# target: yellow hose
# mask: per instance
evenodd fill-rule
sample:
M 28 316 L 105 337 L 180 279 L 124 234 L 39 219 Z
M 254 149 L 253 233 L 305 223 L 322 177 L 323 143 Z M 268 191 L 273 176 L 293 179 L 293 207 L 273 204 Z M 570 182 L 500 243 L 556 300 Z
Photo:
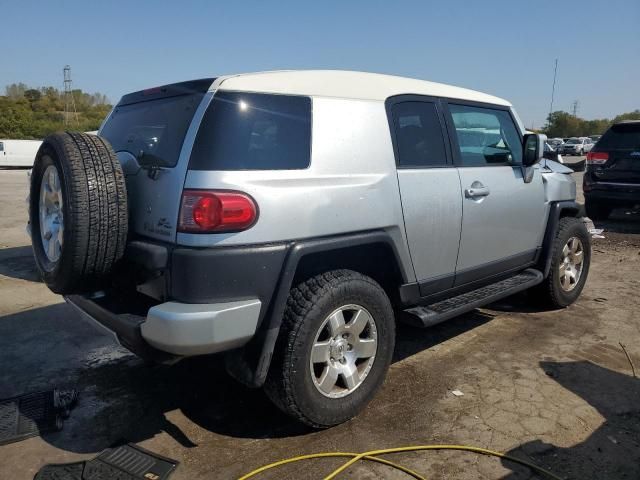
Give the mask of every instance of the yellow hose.
M 379 455 L 395 453 L 428 450 L 454 450 L 467 451 L 485 455 L 498 457 L 504 459 L 523 465 L 534 471 L 554 480 L 563 480 L 561 477 L 557 476 L 549 471 L 527 461 L 498 452 L 477 447 L 460 445 L 422 445 L 376 450 L 361 453 L 335 452 L 323 453 L 304 455 L 283 460 L 272 463 L 259 468 L 239 478 L 239 480 L 245 480 L 271 469 L 287 464 L 309 459 L 333 457 L 350 457 L 350 459 L 323 479 L 326 480 L 331 480 L 335 478 L 342 472 L 355 463 L 361 460 L 366 460 L 380 463 L 397 469 L 419 480 L 427 480 L 417 473 L 407 468 L 392 462 L 376 457 Z

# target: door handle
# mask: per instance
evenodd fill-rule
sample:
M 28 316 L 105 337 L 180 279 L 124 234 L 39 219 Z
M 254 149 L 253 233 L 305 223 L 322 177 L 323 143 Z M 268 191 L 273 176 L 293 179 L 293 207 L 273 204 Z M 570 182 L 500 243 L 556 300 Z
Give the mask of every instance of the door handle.
M 485 197 L 489 195 L 490 194 L 490 190 L 488 187 L 484 186 L 472 186 L 474 187 L 470 187 L 465 190 L 465 197 L 468 198 Z

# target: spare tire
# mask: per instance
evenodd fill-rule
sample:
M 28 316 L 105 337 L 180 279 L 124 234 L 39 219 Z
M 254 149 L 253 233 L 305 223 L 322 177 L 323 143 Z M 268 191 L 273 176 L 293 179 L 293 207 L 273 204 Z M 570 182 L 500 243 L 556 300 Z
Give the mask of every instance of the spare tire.
M 44 281 L 53 292 L 61 294 L 79 293 L 100 288 L 116 263 L 122 257 L 126 245 L 128 225 L 127 194 L 122 168 L 112 148 L 106 140 L 98 136 L 74 132 L 63 132 L 50 135 L 44 140 L 36 156 L 31 177 L 29 212 L 33 251 L 37 266 Z

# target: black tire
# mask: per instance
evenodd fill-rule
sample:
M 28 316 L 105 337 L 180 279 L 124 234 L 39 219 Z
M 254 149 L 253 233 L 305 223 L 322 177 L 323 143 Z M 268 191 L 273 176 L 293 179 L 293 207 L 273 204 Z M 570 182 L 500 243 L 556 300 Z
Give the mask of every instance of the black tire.
M 603 200 L 597 201 L 587 198 L 585 198 L 585 210 L 587 215 L 590 219 L 595 221 L 602 220 L 606 220 L 609 216 L 613 208 Z
M 582 220 L 574 217 L 565 217 L 560 219 L 555 238 L 552 245 L 552 258 L 550 272 L 541 284 L 535 287 L 534 291 L 538 300 L 552 308 L 565 308 L 576 301 L 585 285 L 589 272 L 591 252 L 590 236 Z M 560 273 L 560 267 L 564 260 L 563 248 L 572 237 L 579 239 L 582 245 L 583 256 L 581 273 L 578 280 L 569 292 L 561 287 Z
M 305 424 L 315 428 L 326 428 L 345 422 L 359 413 L 373 397 L 382 384 L 391 361 L 395 342 L 395 322 L 392 307 L 384 290 L 373 279 L 349 270 L 335 270 L 315 276 L 292 289 L 289 296 L 278 341 L 265 387 L 267 395 L 281 410 Z M 330 398 L 322 394 L 314 384 L 310 363 L 311 348 L 321 326 L 329 314 L 341 306 L 355 304 L 365 308 L 374 320 L 377 331 L 377 348 L 371 368 L 360 385 L 344 397 Z
M 36 156 L 31 176 L 30 199 L 29 209 L 32 243 L 36 264 L 44 281 L 51 290 L 60 294 L 78 293 L 98 288 L 116 263 L 122 257 L 126 245 L 128 225 L 127 194 L 123 172 L 114 152 L 106 140 L 98 136 L 74 132 L 62 132 L 50 135 L 44 140 Z M 45 252 L 40 223 L 40 198 L 43 176 L 49 165 L 56 168 L 61 188 L 63 224 L 62 239 L 59 258 L 52 260 Z

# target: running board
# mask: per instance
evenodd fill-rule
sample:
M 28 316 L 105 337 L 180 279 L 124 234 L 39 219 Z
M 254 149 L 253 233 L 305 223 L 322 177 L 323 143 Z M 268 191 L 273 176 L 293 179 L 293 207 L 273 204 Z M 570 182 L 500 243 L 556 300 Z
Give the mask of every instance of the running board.
M 406 315 L 400 315 L 402 321 L 417 327 L 429 327 L 477 308 L 491 303 L 532 287 L 542 282 L 544 276 L 540 271 L 533 269 L 527 269 L 511 277 L 466 293 L 434 303 L 430 305 L 413 307 L 405 310 Z

